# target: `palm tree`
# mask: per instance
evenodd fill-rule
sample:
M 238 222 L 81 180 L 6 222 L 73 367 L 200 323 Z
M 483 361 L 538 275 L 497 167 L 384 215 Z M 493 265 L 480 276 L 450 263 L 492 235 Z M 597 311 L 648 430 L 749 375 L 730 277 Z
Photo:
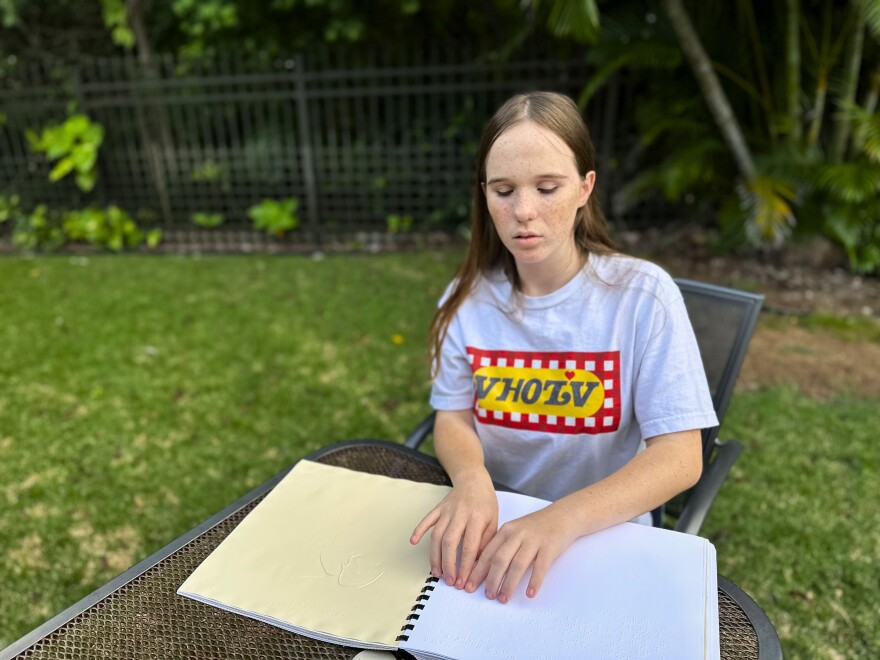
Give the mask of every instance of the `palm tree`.
M 815 0 L 821 12 L 805 11 L 801 0 L 693 4 L 689 13 L 683 0 L 663 0 L 664 15 L 647 12 L 642 2 L 627 2 L 604 14 L 599 42 L 587 55 L 597 68 L 579 100 L 584 103 L 616 72 L 625 68 L 633 74 L 640 93 L 633 114 L 641 135 L 633 156 L 623 158 L 633 173 L 615 197 L 619 209 L 653 191 L 662 191 L 670 200 L 702 199 L 728 234 L 740 234 L 757 244 L 781 244 L 796 226 L 799 233 L 822 232 L 840 242 L 847 251 L 853 269 L 871 273 L 880 267 L 880 205 L 875 200 L 880 189 L 880 119 L 876 111 L 880 81 L 878 42 L 880 35 L 880 0 L 852 0 L 843 7 L 831 0 Z M 688 62 L 692 75 L 682 74 L 681 62 Z M 782 31 L 784 40 L 772 38 Z

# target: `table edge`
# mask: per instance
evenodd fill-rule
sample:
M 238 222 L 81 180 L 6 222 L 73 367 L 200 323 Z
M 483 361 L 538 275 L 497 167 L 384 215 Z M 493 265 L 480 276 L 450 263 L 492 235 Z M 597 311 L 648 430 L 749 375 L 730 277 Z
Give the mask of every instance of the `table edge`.
M 781 644 L 774 626 L 762 608 L 744 591 L 724 576 L 718 573 L 718 587 L 740 607 L 746 615 L 755 631 L 758 641 L 758 655 L 761 660 L 783 660 Z

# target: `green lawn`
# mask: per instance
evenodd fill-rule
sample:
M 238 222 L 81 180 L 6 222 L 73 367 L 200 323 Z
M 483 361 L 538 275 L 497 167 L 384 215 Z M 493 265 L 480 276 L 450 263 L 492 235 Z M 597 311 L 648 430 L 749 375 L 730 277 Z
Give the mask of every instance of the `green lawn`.
M 198 258 L 129 256 L 0 258 L 0 573 L 0 648 L 299 458 L 327 442 L 356 437 L 402 438 L 427 410 L 428 385 L 422 345 L 434 305 L 453 269 L 458 255 L 424 253 L 323 259 L 254 257 Z M 844 398 L 824 403 L 800 397 L 793 389 L 777 388 L 735 396 L 723 434 L 743 439 L 748 447 L 704 528 L 718 549 L 720 571 L 753 595 L 775 622 L 788 657 L 875 657 L 878 653 L 877 565 L 880 542 L 876 500 L 880 487 L 875 401 Z

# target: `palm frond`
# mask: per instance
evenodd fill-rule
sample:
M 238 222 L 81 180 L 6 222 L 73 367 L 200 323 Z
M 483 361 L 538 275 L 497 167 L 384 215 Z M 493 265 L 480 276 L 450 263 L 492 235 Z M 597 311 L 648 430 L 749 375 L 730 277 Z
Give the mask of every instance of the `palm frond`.
M 819 183 L 823 189 L 835 198 L 846 203 L 857 204 L 871 200 L 880 192 L 880 167 L 872 163 L 860 160 L 850 162 L 830 164 L 825 166 L 819 177 Z
M 872 162 L 880 164 L 880 113 L 874 113 L 868 112 L 858 105 L 850 103 L 844 105 L 838 113 L 838 117 L 849 121 L 853 127 L 854 147 L 865 154 Z
M 607 80 L 618 71 L 626 67 L 672 70 L 680 66 L 682 59 L 681 51 L 677 46 L 659 42 L 642 41 L 634 43 L 621 52 L 618 47 L 615 51 L 614 56 L 610 59 L 605 59 L 603 49 L 594 49 L 588 57 L 588 61 L 599 64 L 598 70 L 588 81 L 578 98 L 578 104 L 582 109 Z
M 876 40 L 880 40 L 880 0 L 862 0 L 864 14 L 869 31 Z
M 570 37 L 578 41 L 586 43 L 596 43 L 599 38 L 599 29 L 600 23 L 598 10 L 595 0 L 532 0 L 535 7 L 550 6 L 546 24 L 551 33 L 559 37 Z
M 880 221 L 880 202 L 875 199 L 860 205 L 826 205 L 824 227 L 826 232 L 843 246 L 848 256 L 850 267 L 853 271 L 868 274 L 880 271 Z
M 796 221 L 792 208 L 796 195 L 794 189 L 788 182 L 766 175 L 759 175 L 752 180 L 739 186 L 741 205 L 746 214 L 745 227 L 746 236 L 754 245 L 769 244 L 778 246 L 790 235 Z
M 701 186 L 710 184 L 718 172 L 718 156 L 726 156 L 726 148 L 722 142 L 714 138 L 705 138 L 698 140 L 694 140 L 673 151 L 656 167 L 645 170 L 622 187 L 617 197 L 616 203 L 623 207 L 630 207 L 651 191 L 659 191 L 670 201 L 680 201 L 684 194 Z
M 821 187 L 820 178 L 825 168 L 825 157 L 819 145 L 808 145 L 804 146 L 787 143 L 783 143 L 778 145 L 769 152 L 756 155 L 755 160 L 756 169 L 759 174 L 786 182 L 796 190 L 799 196 L 803 196 Z

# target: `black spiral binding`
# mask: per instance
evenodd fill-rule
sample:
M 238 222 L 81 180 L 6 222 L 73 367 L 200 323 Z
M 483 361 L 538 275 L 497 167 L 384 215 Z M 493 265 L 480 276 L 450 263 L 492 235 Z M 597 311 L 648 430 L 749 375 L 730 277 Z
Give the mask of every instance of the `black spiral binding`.
M 426 586 L 421 589 L 420 594 L 416 599 L 416 603 L 411 609 L 411 614 L 406 617 L 407 622 L 418 620 L 420 616 L 416 611 L 424 610 L 425 606 L 423 602 L 429 600 L 430 594 L 435 588 L 433 584 L 439 581 L 439 578 L 429 576 L 426 580 Z M 415 629 L 413 623 L 407 623 L 401 629 L 402 633 Z M 408 641 L 409 635 L 405 634 L 400 634 L 395 641 Z

